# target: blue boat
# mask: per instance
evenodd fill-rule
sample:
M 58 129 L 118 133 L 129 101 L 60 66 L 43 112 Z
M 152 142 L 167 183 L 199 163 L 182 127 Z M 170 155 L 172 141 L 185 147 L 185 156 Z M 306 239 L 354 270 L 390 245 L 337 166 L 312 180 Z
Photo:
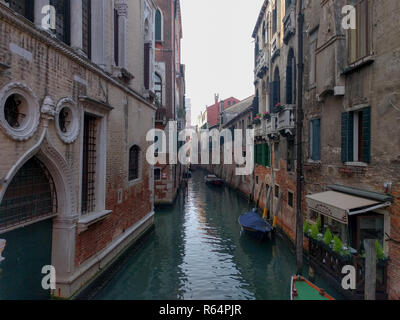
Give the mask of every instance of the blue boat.
M 244 214 L 239 217 L 238 221 L 242 228 L 242 230 L 251 236 L 259 240 L 263 240 L 270 236 L 273 229 L 271 225 L 257 214 L 257 209 L 253 209 L 251 212 Z

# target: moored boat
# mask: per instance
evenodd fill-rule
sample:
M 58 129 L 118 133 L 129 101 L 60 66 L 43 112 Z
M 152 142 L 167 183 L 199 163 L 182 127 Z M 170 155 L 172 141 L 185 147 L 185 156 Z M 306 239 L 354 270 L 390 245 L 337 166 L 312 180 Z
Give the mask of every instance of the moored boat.
M 270 224 L 258 215 L 257 209 L 253 209 L 251 212 L 244 214 L 239 217 L 238 221 L 242 228 L 242 230 L 251 236 L 259 240 L 263 240 L 268 236 L 270 236 L 273 228 Z
M 219 179 L 217 176 L 213 175 L 208 175 L 206 176 L 205 177 L 205 183 L 208 184 L 220 187 L 224 185 L 224 181 L 223 179 Z
M 305 278 L 301 276 L 292 276 L 291 281 L 291 289 L 290 296 L 291 300 L 336 300 L 324 291 L 325 290 L 318 287 L 314 284 L 309 281 Z

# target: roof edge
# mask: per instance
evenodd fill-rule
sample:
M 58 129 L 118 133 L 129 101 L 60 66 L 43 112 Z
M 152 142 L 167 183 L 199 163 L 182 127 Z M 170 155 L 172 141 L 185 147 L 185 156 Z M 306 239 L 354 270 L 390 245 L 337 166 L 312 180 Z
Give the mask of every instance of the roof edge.
M 348 194 L 365 198 L 381 202 L 389 202 L 393 203 L 394 201 L 394 197 L 388 194 L 370 191 L 359 189 L 352 187 L 344 186 L 335 184 L 333 185 L 328 185 L 328 188 L 334 191 L 336 191 Z

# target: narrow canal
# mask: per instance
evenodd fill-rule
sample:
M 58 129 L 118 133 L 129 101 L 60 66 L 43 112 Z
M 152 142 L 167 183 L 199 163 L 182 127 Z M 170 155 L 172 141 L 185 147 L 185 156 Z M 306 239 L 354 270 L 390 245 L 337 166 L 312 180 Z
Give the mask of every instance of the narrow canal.
M 240 215 L 250 209 L 248 202 L 228 187 L 219 189 L 206 186 L 203 181 L 204 171 L 195 171 L 190 181 L 186 198 L 179 198 L 173 207 L 156 211 L 155 228 L 146 238 L 141 247 L 126 258 L 115 274 L 91 295 L 91 299 L 124 300 L 148 300 L 152 299 L 161 300 L 192 299 L 223 300 L 228 299 L 247 300 L 260 299 L 289 300 L 290 278 L 296 271 L 296 261 L 294 253 L 287 241 L 278 236 L 270 242 L 259 243 L 241 233 L 237 220 Z M 324 288 L 336 298 L 341 298 L 330 286 L 317 275 L 316 284 Z

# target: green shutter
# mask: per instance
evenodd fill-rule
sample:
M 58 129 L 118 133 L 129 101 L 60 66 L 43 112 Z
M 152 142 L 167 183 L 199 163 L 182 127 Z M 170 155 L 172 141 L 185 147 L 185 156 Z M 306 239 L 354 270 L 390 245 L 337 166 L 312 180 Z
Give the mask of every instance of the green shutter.
M 365 163 L 370 163 L 371 161 L 371 109 L 372 108 L 368 107 L 362 110 L 362 142 L 361 140 L 362 146 L 362 161 Z
M 266 166 L 266 144 L 262 144 L 264 145 L 261 145 L 261 162 L 263 166 Z
M 266 144 L 266 158 L 267 158 L 266 162 L 266 166 L 271 167 L 271 155 L 270 148 L 268 144 Z
M 353 161 L 354 156 L 353 147 L 354 143 L 353 138 L 353 122 L 354 116 L 352 112 L 345 112 L 347 113 L 342 113 L 341 134 L 342 134 L 341 140 L 342 154 L 342 162 L 348 162 Z

